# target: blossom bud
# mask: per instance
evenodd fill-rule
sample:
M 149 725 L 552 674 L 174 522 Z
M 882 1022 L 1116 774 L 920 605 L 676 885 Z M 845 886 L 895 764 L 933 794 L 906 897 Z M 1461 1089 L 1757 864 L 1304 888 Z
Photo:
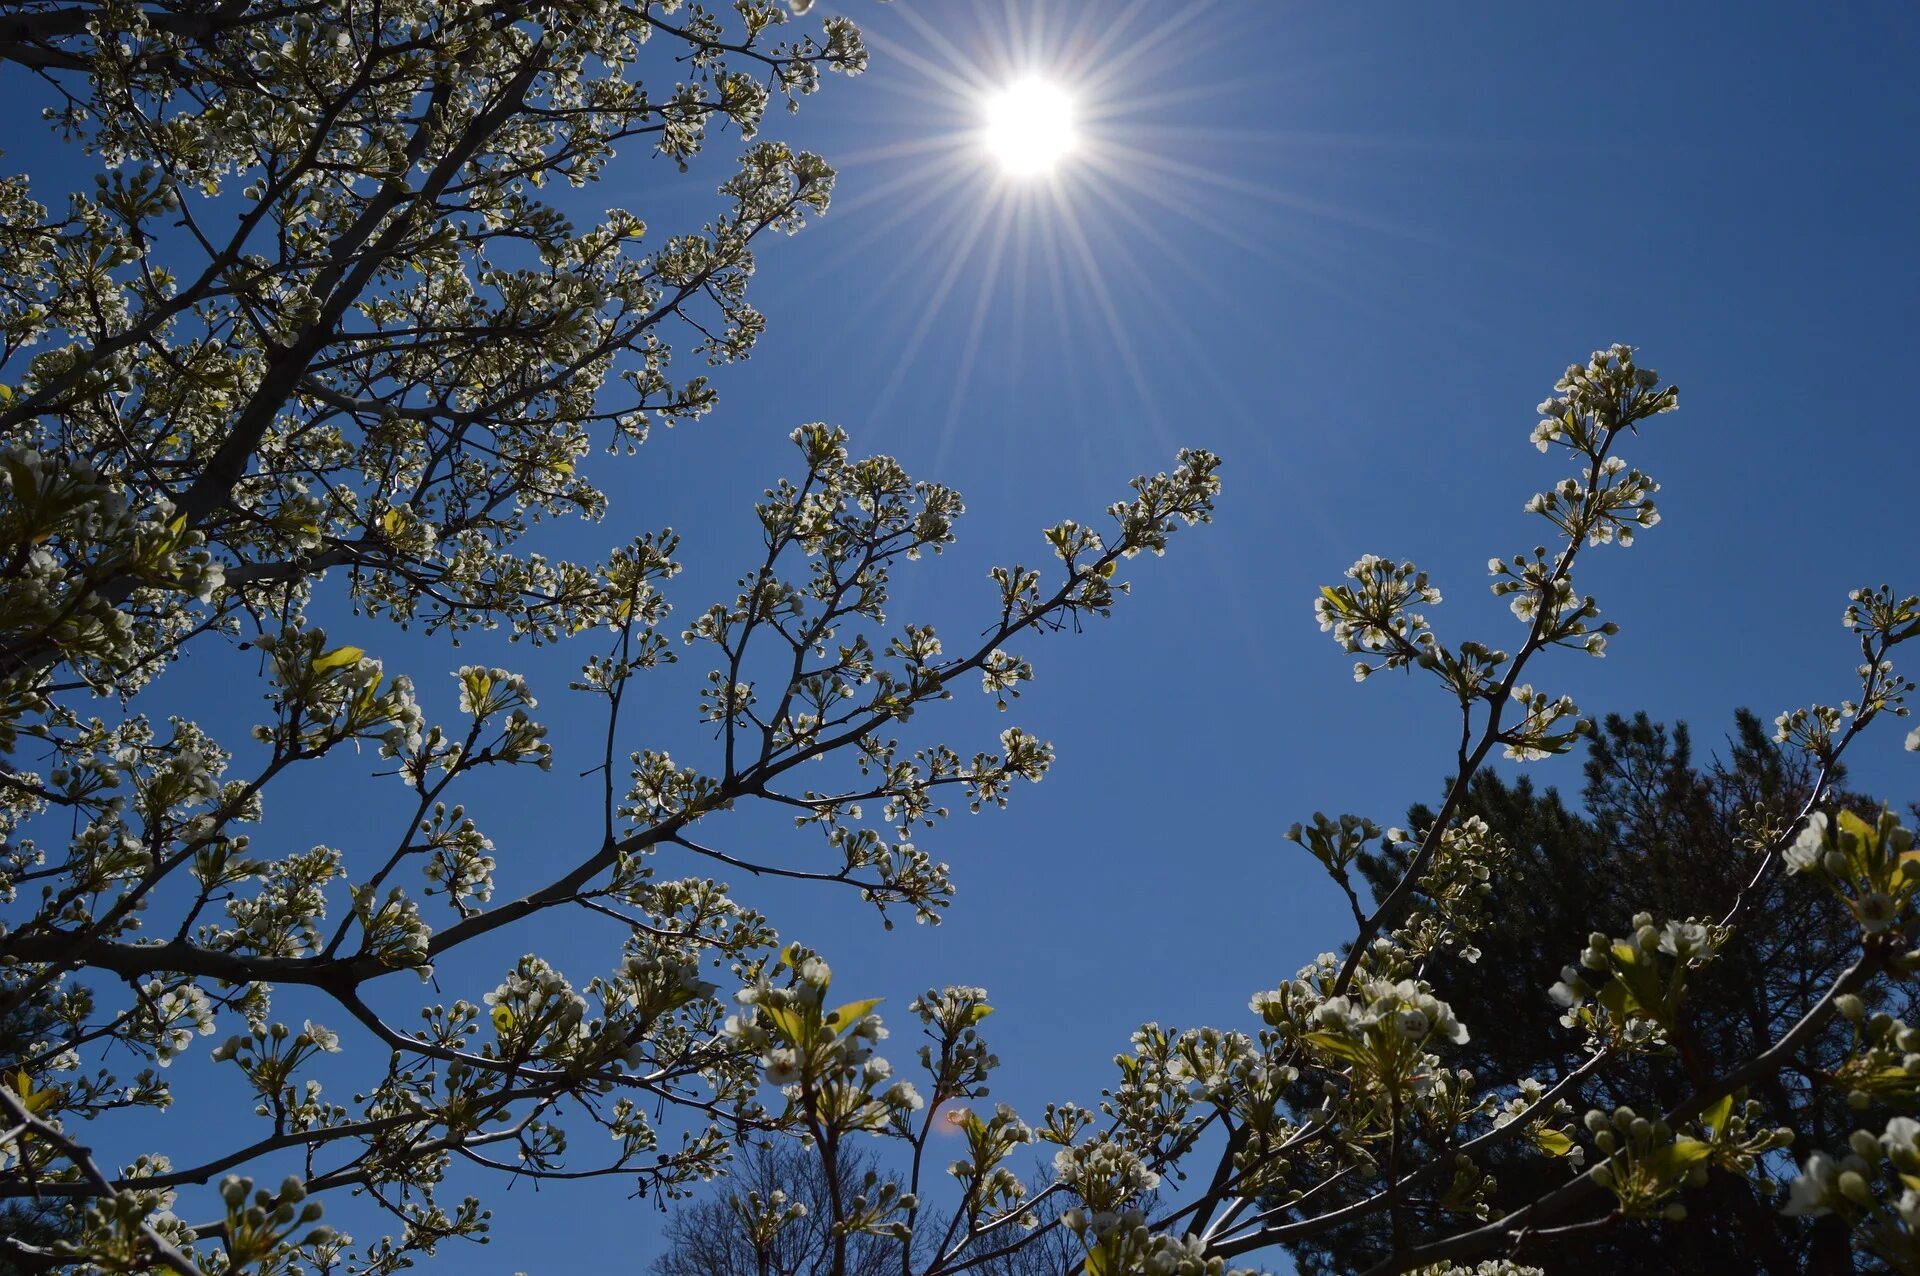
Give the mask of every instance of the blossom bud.
M 1859 1205 L 1870 1206 L 1874 1203 L 1871 1189 L 1863 1175 L 1853 1170 L 1845 1170 L 1838 1176 L 1837 1185 L 1841 1194 L 1849 1200 Z
M 1862 1000 L 1856 995 L 1849 993 L 1835 998 L 1834 1005 L 1839 1014 L 1851 1022 L 1857 1024 L 1863 1020 L 1865 1012 Z
M 1879 1140 L 1865 1130 L 1856 1130 L 1849 1136 L 1849 1144 L 1855 1154 L 1871 1164 L 1879 1159 L 1881 1149 Z

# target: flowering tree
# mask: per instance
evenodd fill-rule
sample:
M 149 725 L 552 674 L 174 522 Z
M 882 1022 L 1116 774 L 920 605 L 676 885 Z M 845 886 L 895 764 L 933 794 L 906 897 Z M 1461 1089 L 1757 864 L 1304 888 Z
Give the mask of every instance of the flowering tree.
M 979 989 L 951 989 L 918 1000 L 929 1102 L 966 1113 L 967 1153 L 948 1168 L 962 1192 L 956 1236 L 975 1239 L 1015 1227 L 1045 1197 L 1069 1198 L 1058 1223 L 1078 1239 L 1087 1275 L 1249 1272 L 1262 1252 L 1377 1219 L 1383 1246 L 1368 1273 L 1522 1273 L 1531 1241 L 1686 1218 L 1688 1194 L 1718 1176 L 1793 1176 L 1777 1209 L 1843 1219 L 1861 1248 L 1897 1270 L 1920 1271 L 1920 1122 L 1906 1115 L 1920 1094 L 1920 1028 L 1870 1008 L 1920 969 L 1912 944 L 1920 871 L 1913 835 L 1890 812 L 1847 808 L 1835 786 L 1844 753 L 1872 722 L 1907 712 L 1889 652 L 1920 633 L 1920 599 L 1873 587 L 1854 590 L 1844 616 L 1862 651 L 1855 698 L 1781 714 L 1774 740 L 1807 763 L 1793 804 L 1759 802 L 1739 812 L 1741 871 L 1732 899 L 1697 901 L 1691 914 L 1622 916 L 1623 932 L 1566 937 L 1562 972 L 1537 974 L 1538 1013 L 1557 1014 L 1574 1060 L 1554 1075 L 1478 1074 L 1455 1065 L 1473 1032 L 1428 980 L 1436 964 L 1479 960 L 1490 884 L 1507 874 L 1513 853 L 1466 804 L 1476 774 L 1495 749 L 1521 763 L 1568 752 L 1588 728 L 1571 699 L 1537 689 L 1537 665 L 1560 649 L 1600 656 L 1615 628 L 1574 581 L 1584 551 L 1630 541 L 1657 522 L 1653 480 L 1615 455 L 1620 442 L 1677 405 L 1676 391 L 1617 345 L 1569 368 L 1542 407 L 1532 442 L 1571 461 L 1574 473 L 1527 503 L 1553 529 L 1548 545 L 1488 562 L 1493 587 L 1523 627 L 1517 647 L 1443 642 L 1424 614 L 1441 594 L 1416 566 L 1366 555 L 1314 602 L 1321 627 L 1356 658 L 1354 678 L 1400 668 L 1431 676 L 1460 713 L 1447 798 L 1416 829 L 1383 828 L 1363 816 L 1319 817 L 1288 832 L 1346 894 L 1355 930 L 1343 954 L 1323 954 L 1290 981 L 1253 995 L 1251 1029 L 1139 1029 L 1097 1111 L 1059 1104 L 1029 1125 L 1009 1110 L 969 1111 L 991 1058 L 974 1030 L 988 1008 Z M 918 1175 L 922 1127 L 877 1113 L 867 1002 L 824 1015 L 825 970 L 802 956 L 794 985 L 750 987 L 728 1031 L 752 1047 L 829 1164 L 848 1130 L 879 1127 L 910 1143 Z M 1801 875 L 1832 896 L 1848 921 L 1845 958 L 1796 1014 L 1728 1058 L 1693 1049 L 1691 991 L 1729 951 L 1774 946 L 1760 903 L 1786 876 Z M 1843 1097 L 1857 1127 L 1841 1148 L 1796 1148 L 1766 1101 L 1776 1074 L 1806 1056 L 1832 1061 L 1813 1081 Z M 1575 1111 L 1595 1076 L 1643 1076 L 1656 1055 L 1680 1069 L 1676 1092 Z M 873 1231 L 913 1217 L 917 1197 L 832 1203 L 836 1230 Z M 1006 1169 L 1011 1152 L 1032 1140 L 1058 1145 L 1053 1179 L 1032 1193 Z M 1172 1166 L 1196 1186 L 1163 1211 L 1142 1204 Z M 901 1261 L 924 1276 L 966 1269 L 957 1249 Z M 1383 872 L 1370 899 L 1355 882 L 1362 859 Z M 1494 1153 L 1511 1178 L 1495 1211 Z
M 880 1031 L 864 1007 L 782 1010 L 781 978 L 824 989 L 824 969 L 780 950 L 772 925 L 700 870 L 782 874 L 932 921 L 952 892 L 947 867 L 912 841 L 953 807 L 1003 806 L 1014 781 L 1041 779 L 1051 750 L 1017 726 L 968 751 L 925 737 L 922 712 L 973 683 L 1005 702 L 1033 675 L 1018 640 L 1107 613 L 1126 590 L 1119 565 L 1211 513 L 1218 462 L 1195 451 L 1112 506 L 1110 531 L 1066 521 L 1048 531 L 1043 563 L 996 569 L 978 637 L 950 651 L 930 626 L 887 623 L 893 573 L 952 542 L 962 500 L 819 424 L 795 430 L 796 469 L 756 506 L 763 549 L 723 599 L 670 626 L 677 538 L 661 531 L 576 564 L 538 552 L 537 523 L 607 510 L 590 451 L 632 452 L 653 425 L 697 418 L 715 402 L 706 375 L 675 372 L 673 342 L 708 367 L 745 357 L 763 324 L 745 296 L 759 242 L 825 209 L 834 177 L 822 159 L 754 138 L 766 109 L 866 65 L 858 31 L 839 18 L 795 35 L 793 5 L 740 0 L 727 18 L 674 0 L 295 4 L 33 0 L 0 13 L 0 66 L 9 102 L 38 92 L 82 187 L 48 202 L 25 175 L 0 181 L 0 753 L 0 1017 L 34 1007 L 39 1024 L 0 1061 L 0 1200 L 67 1209 L 60 1239 L 0 1238 L 14 1263 L 131 1272 L 397 1270 L 441 1240 L 484 1232 L 485 1209 L 441 1190 L 455 1164 L 542 1178 L 621 1174 L 664 1196 L 720 1170 L 738 1133 L 794 1124 L 820 1140 L 903 1118 L 920 1098 L 870 1062 L 800 1083 L 819 1102 L 795 1118 L 761 1102 L 758 1038 L 725 1029 L 718 982 L 763 990 L 758 1009 L 804 1048 L 847 1061 Z M 461 803 L 485 773 L 550 764 L 532 686 L 509 670 L 472 664 L 423 689 L 321 627 L 349 611 L 437 634 L 576 642 L 584 660 L 573 689 L 605 706 L 594 837 L 577 847 L 498 848 Z M 580 226 L 542 193 L 596 182 L 621 146 L 650 148 L 685 171 L 730 128 L 742 147 L 710 221 L 663 235 L 618 207 Z M 264 818 L 292 777 L 361 761 L 406 790 L 406 812 L 384 848 L 312 846 Z M 226 1147 L 183 1162 L 118 1132 L 122 1113 L 172 1104 L 169 1066 L 188 1054 L 224 1074 Z M 638 737 L 622 710 L 683 645 L 711 668 L 701 714 L 717 739 L 712 760 L 689 766 Z M 537 954 L 494 966 L 469 1000 L 416 990 L 559 912 L 602 919 L 616 936 L 592 974 L 570 976 Z M 263 699 L 240 734 L 176 712 L 165 673 L 185 654 Z M 809 856 L 748 857 L 728 847 L 724 815 L 755 804 L 795 817 Z M 325 1199 L 360 1192 L 392 1216 L 389 1234 L 357 1241 L 318 1222 Z M 495 898 L 501 858 L 553 866 L 544 880 Z M 256 1189 L 250 1167 L 292 1153 L 299 1170 Z M 606 1152 L 568 1155 L 568 1130 L 598 1126 Z M 231 1120 L 237 1087 L 255 1119 Z

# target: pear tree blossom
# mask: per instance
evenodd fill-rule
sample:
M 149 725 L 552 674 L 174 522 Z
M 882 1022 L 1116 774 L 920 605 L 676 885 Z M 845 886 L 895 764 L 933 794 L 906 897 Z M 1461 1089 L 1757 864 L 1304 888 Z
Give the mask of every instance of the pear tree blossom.
M 976 688 L 1007 709 L 1037 673 L 1030 640 L 1107 614 L 1127 595 L 1126 563 L 1212 515 L 1220 462 L 1198 449 L 1133 484 L 1099 522 L 1063 520 L 976 586 L 977 614 L 950 633 L 892 612 L 896 576 L 954 543 L 965 502 L 825 424 L 801 424 L 744 524 L 760 542 L 733 582 L 681 580 L 680 533 L 662 528 L 577 560 L 552 555 L 545 524 L 603 518 L 651 431 L 706 417 L 726 366 L 748 357 L 765 326 L 748 290 L 764 250 L 828 210 L 835 174 L 823 158 L 762 137 L 761 124 L 869 60 L 855 24 L 770 0 L 710 8 L 674 0 L 278 5 L 33 0 L 5 14 L 0 84 L 68 149 L 68 166 L 0 179 L 0 1013 L 29 1004 L 49 1027 L 0 1063 L 0 1199 L 65 1211 L 58 1244 L 0 1236 L 0 1255 L 40 1271 L 394 1273 L 490 1228 L 481 1182 L 624 1176 L 638 1193 L 670 1200 L 723 1171 L 741 1139 L 807 1138 L 816 1148 L 947 1117 L 984 1092 L 979 996 L 930 994 L 920 1012 L 940 1051 L 930 1094 L 891 1072 L 873 1004 L 824 1002 L 831 972 L 728 890 L 729 875 L 777 875 L 863 898 L 882 917 L 937 922 L 955 890 L 940 833 L 951 813 L 998 808 L 1049 771 L 1052 747 L 1025 724 L 954 743 L 940 736 L 941 703 Z M 1023 1200 L 1004 1160 L 1031 1135 L 1014 1117 L 979 1112 L 964 1245 L 1019 1221 Z M 511 773 L 586 811 L 587 836 L 529 846 L 489 825 L 481 795 Z M 341 802 L 362 782 L 403 813 L 377 843 L 306 836 L 283 813 L 301 778 Z M 679 661 L 708 675 L 689 722 L 714 745 L 675 756 L 654 736 L 665 700 L 647 676 Z M 705 215 L 617 206 L 616 161 L 718 189 Z M 601 718 L 586 776 L 555 775 L 549 697 L 578 695 Z M 883 1185 L 836 1207 L 838 1234 L 900 1226 L 918 1200 Z M 512 644 L 573 652 L 572 685 L 528 677 Z M 733 813 L 755 807 L 793 819 L 790 837 L 744 847 Z M 607 938 L 561 962 L 540 940 L 564 916 Z M 201 714 L 171 672 L 188 657 L 218 680 Z M 183 1156 L 165 1133 L 191 1124 L 220 1146 Z M 419 669 L 404 630 L 438 643 L 440 666 Z M 555 193 L 599 189 L 592 216 Z M 328 1203 L 361 1200 L 351 1236 Z

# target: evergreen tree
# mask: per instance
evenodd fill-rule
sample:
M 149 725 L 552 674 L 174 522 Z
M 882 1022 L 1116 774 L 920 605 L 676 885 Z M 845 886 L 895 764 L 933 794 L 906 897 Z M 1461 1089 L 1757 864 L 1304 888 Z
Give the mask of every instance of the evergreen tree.
M 1483 770 L 1473 778 L 1461 815 L 1482 818 L 1513 855 L 1491 886 L 1490 915 L 1472 960 L 1437 952 L 1427 977 L 1474 1032 L 1454 1061 L 1481 1076 L 1561 1077 L 1586 1061 L 1585 1040 L 1560 1022 L 1541 991 L 1567 959 L 1566 936 L 1617 931 L 1644 910 L 1663 917 L 1718 912 L 1730 906 L 1753 875 L 1752 812 L 1794 810 L 1810 793 L 1814 771 L 1805 757 L 1784 751 L 1752 712 L 1741 710 L 1722 754 L 1699 760 L 1687 725 L 1609 715 L 1590 741 L 1580 810 L 1571 809 L 1555 790 Z M 1689 993 L 1682 1032 L 1671 1049 L 1593 1073 L 1572 1106 L 1608 1110 L 1652 1097 L 1671 1105 L 1719 1066 L 1762 1049 L 1806 1013 L 1857 952 L 1859 924 L 1839 899 L 1806 874 L 1773 879 L 1757 898 L 1751 944 L 1730 947 L 1700 973 Z M 1686 1200 L 1686 1219 L 1639 1227 L 1596 1225 L 1564 1237 L 1531 1241 L 1522 1258 L 1556 1274 L 1650 1270 L 1851 1273 L 1859 1269 L 1838 1219 L 1783 1215 L 1779 1189 L 1764 1179 L 1717 1176 Z M 1759 1085 L 1771 1119 L 1793 1130 L 1800 1149 L 1841 1143 L 1852 1128 L 1844 1093 L 1824 1083 L 1838 1061 L 1839 1045 L 1828 1037 Z M 1330 1274 L 1364 1269 L 1390 1248 L 1378 1218 L 1310 1238 L 1294 1250 L 1302 1272 Z M 1538 1161 L 1537 1149 L 1508 1146 L 1486 1158 L 1493 1210 L 1517 1208 L 1539 1192 L 1524 1166 Z M 1359 860 L 1359 871 L 1378 896 L 1400 879 L 1400 857 L 1373 852 Z M 1877 804 L 1842 790 L 1833 801 L 1857 811 Z M 1408 814 L 1415 830 L 1430 825 L 1434 811 L 1417 805 Z

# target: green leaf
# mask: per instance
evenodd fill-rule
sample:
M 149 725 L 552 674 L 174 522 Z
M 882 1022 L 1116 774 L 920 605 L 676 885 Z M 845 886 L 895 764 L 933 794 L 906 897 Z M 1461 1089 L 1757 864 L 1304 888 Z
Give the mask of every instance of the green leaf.
M 838 1032 L 850 1027 L 865 1018 L 870 1011 L 881 1002 L 882 998 L 872 998 L 846 1004 L 833 1010 L 826 1015 L 823 1022 L 828 1028 Z
M 793 1007 L 769 1006 L 767 1012 L 780 1032 L 791 1043 L 798 1045 L 806 1044 L 805 1039 L 807 1026 L 805 1016 Z
M 1367 1052 L 1348 1038 L 1339 1034 L 1323 1032 L 1305 1034 L 1304 1040 L 1330 1056 L 1352 1062 L 1363 1062 L 1367 1057 Z
M 1691 1169 L 1706 1162 L 1710 1158 L 1711 1148 L 1706 1142 L 1682 1136 L 1672 1144 L 1657 1150 L 1647 1160 L 1647 1167 L 1665 1181 L 1678 1182 Z
M 334 669 L 355 665 L 365 655 L 364 650 L 356 646 L 347 645 L 333 649 L 314 658 L 312 665 L 313 671 L 323 673 Z
M 1702 1113 L 1701 1120 L 1703 1124 L 1713 1129 L 1717 1135 L 1724 1135 L 1727 1129 L 1733 1101 L 1733 1096 L 1729 1093 L 1721 1098 Z
M 976 1024 L 994 1012 L 994 1007 L 984 1003 L 979 1003 L 972 1007 L 969 1013 L 967 1021 L 969 1025 Z
M 1564 1157 L 1573 1151 L 1575 1145 L 1573 1139 L 1564 1132 L 1548 1128 L 1541 1128 L 1533 1135 L 1533 1141 L 1541 1150 L 1554 1157 Z
M 1863 849 L 1870 849 L 1877 846 L 1878 838 L 1876 829 L 1851 811 L 1842 809 L 1838 814 L 1837 821 L 1841 830 L 1854 835 Z

